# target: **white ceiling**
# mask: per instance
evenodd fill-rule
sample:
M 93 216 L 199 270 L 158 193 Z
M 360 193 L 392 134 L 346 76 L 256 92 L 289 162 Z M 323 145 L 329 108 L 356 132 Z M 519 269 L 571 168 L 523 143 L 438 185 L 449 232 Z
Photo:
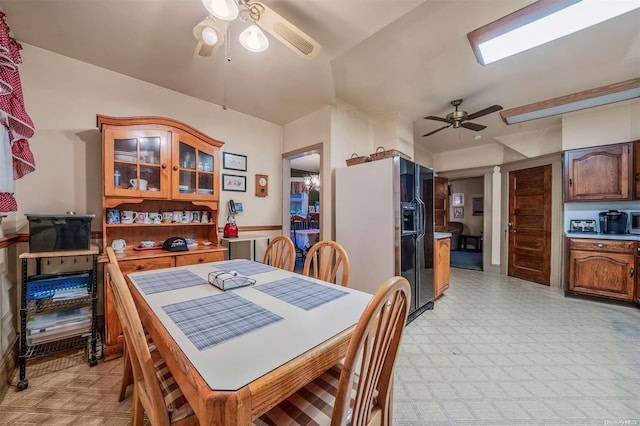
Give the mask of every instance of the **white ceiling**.
M 533 2 L 525 0 L 263 0 L 266 4 L 317 40 L 322 46 L 319 56 L 311 61 L 302 58 L 270 36 L 270 49 L 258 55 L 244 50 L 236 40 L 245 25 L 240 21 L 233 21 L 227 61 L 222 47 L 211 61 L 195 60 L 192 55 L 196 44 L 191 29 L 207 14 L 200 0 L 0 0 L 0 5 L 15 36 L 20 41 L 109 69 L 276 123 L 285 124 L 342 99 L 375 118 L 398 112 L 413 121 L 415 143 L 434 153 L 494 142 L 496 137 L 559 125 L 558 117 L 509 126 L 505 125 L 496 113 L 472 121 L 489 127 L 481 132 L 450 128 L 426 138 L 421 135 L 441 127 L 442 123 L 421 119 L 427 115 L 444 116 L 453 109 L 449 103 L 454 98 L 464 98 L 462 109 L 471 113 L 497 103 L 507 109 L 640 76 L 640 10 L 612 20 L 552 43 L 483 67 L 477 63 L 466 37 L 466 33 Z

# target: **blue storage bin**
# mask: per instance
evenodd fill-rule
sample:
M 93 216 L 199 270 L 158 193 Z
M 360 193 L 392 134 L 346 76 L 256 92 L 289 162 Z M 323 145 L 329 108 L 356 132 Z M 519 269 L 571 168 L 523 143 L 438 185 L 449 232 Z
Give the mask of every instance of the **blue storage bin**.
M 26 287 L 26 301 L 39 300 L 53 297 L 56 292 L 67 290 L 87 289 L 87 296 L 89 296 L 91 281 L 91 274 L 87 273 L 78 275 L 59 277 L 47 279 L 28 281 Z

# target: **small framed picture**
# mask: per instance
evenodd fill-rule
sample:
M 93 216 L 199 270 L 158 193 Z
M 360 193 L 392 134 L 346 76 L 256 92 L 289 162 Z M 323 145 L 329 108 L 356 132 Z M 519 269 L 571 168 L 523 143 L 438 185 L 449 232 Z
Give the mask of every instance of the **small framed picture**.
M 246 176 L 232 175 L 226 174 L 222 174 L 222 190 L 229 191 L 246 192 Z
M 464 208 L 462 207 L 453 207 L 453 217 L 456 218 L 463 218 L 464 216 Z
M 452 198 L 452 205 L 455 206 L 464 206 L 464 193 L 453 193 Z
M 242 171 L 247 171 L 247 156 L 243 155 L 224 152 L 223 155 L 223 169 Z

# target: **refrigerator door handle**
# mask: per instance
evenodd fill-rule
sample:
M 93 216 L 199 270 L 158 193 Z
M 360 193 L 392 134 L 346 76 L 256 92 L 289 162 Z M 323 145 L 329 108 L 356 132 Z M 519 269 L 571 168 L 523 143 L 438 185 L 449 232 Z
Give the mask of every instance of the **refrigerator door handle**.
M 424 238 L 426 231 L 426 206 L 424 202 L 420 199 L 417 199 L 417 202 L 420 207 L 420 226 L 419 232 L 420 238 Z

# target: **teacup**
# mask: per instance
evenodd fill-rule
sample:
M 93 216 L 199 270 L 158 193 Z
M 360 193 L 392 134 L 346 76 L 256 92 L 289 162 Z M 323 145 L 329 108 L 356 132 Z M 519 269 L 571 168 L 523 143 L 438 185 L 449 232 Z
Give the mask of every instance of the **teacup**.
M 140 247 L 145 248 L 150 248 L 155 246 L 155 241 L 146 240 L 142 240 L 140 244 Z
M 111 245 L 114 251 L 117 252 L 124 252 L 126 247 L 126 243 L 124 239 L 115 239 L 117 240 L 113 240 L 112 245 Z
M 147 180 L 143 179 L 130 179 L 129 182 L 131 186 L 135 189 L 143 190 L 147 190 L 147 184 L 148 184 Z
M 125 224 L 129 224 L 134 223 L 134 220 L 138 219 L 137 218 L 137 213 L 132 211 L 121 211 L 121 223 Z

